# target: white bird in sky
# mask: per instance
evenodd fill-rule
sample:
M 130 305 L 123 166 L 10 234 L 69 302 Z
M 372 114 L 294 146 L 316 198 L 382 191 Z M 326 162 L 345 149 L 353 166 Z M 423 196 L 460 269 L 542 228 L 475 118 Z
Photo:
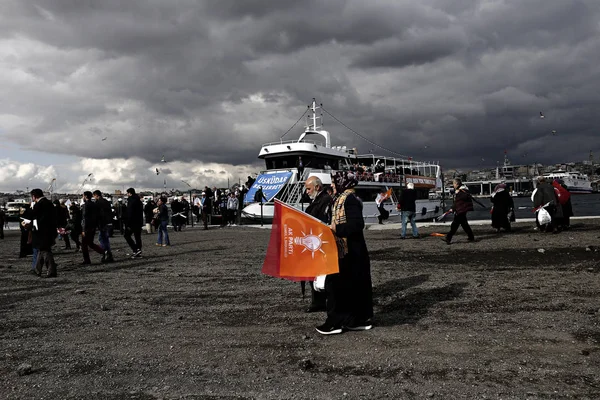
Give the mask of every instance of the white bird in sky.
M 540 119 L 544 119 L 545 117 L 542 111 L 540 111 L 539 115 L 540 113 Z
M 106 141 L 107 139 L 107 137 L 105 137 L 101 139 L 103 140 L 101 141 Z
M 552 134 L 555 135 L 556 135 L 557 131 L 556 130 L 552 130 Z
M 166 162 L 164 154 L 161 159 L 161 162 Z

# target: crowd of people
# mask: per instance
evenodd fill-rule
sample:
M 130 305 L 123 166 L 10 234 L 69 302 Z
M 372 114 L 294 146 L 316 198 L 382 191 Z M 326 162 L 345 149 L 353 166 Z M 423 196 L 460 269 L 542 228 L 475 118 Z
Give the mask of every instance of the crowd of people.
M 19 255 L 20 259 L 32 255 L 31 273 L 41 277 L 45 266 L 47 272 L 43 277 L 52 278 L 57 276 L 57 267 L 53 257 L 52 249 L 58 241 L 63 241 L 65 250 L 74 250 L 82 253 L 82 266 L 91 264 L 90 250 L 99 254 L 101 263 L 114 263 L 110 240 L 116 230 L 122 235 L 131 249 L 130 258 L 138 258 L 142 256 L 142 233 L 145 229 L 147 234 L 156 234 L 156 246 L 166 247 L 171 245 L 168 229 L 169 221 L 174 232 L 181 231 L 194 217 L 198 223 L 201 219 L 206 230 L 214 216 L 221 217 L 221 226 L 236 226 L 244 196 L 247 191 L 245 184 L 238 187 L 224 190 L 206 187 L 200 196 L 193 195 L 190 203 L 186 198 L 173 197 L 169 203 L 168 197 L 162 196 L 155 202 L 152 197 L 144 203 L 133 187 L 126 190 L 126 199 L 120 198 L 113 204 L 104 197 L 101 191 L 85 191 L 77 202 L 65 199 L 51 201 L 45 197 L 42 189 L 35 189 L 30 192 L 32 203 L 24 203 L 20 209 L 20 227 L 21 233 Z M 3 230 L 6 219 L 4 211 L 0 208 L 0 239 L 4 238 Z

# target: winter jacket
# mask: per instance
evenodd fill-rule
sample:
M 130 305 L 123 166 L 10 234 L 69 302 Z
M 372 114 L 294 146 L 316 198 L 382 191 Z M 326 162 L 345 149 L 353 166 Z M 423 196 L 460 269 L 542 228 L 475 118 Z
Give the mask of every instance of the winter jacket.
M 473 211 L 473 202 L 472 197 L 468 190 L 467 186 L 463 185 L 456 192 L 454 198 L 454 204 L 452 208 L 455 214 L 459 215 L 464 214 L 470 211 Z

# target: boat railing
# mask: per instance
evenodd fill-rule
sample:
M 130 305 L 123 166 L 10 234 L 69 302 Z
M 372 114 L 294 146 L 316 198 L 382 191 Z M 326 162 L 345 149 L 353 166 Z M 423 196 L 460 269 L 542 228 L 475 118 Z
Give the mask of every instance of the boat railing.
M 294 183 L 289 185 L 285 185 L 284 189 L 281 194 L 280 199 L 282 201 L 289 204 L 299 204 L 304 193 L 304 183 L 309 174 L 315 170 L 306 169 L 308 170 L 304 170 L 302 175 L 298 181 Z
M 298 140 L 291 140 L 272 142 L 262 144 L 262 147 L 277 145 L 288 144 L 306 143 L 308 144 L 319 145 L 326 148 L 326 141 L 308 140 L 303 139 L 300 143 Z M 343 146 L 330 146 L 331 150 L 332 149 L 338 150 L 345 153 L 351 153 L 352 149 L 348 149 Z

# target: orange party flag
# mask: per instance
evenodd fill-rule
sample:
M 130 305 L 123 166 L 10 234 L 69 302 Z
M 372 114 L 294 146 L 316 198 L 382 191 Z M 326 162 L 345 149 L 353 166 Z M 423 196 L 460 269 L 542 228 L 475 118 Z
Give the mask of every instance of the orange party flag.
M 319 220 L 280 201 L 275 199 L 274 216 L 269 244 L 263 265 L 262 272 L 268 275 L 293 281 L 312 281 L 316 276 L 332 274 L 339 272 L 338 257 L 338 251 L 334 235 L 330 228 Z

